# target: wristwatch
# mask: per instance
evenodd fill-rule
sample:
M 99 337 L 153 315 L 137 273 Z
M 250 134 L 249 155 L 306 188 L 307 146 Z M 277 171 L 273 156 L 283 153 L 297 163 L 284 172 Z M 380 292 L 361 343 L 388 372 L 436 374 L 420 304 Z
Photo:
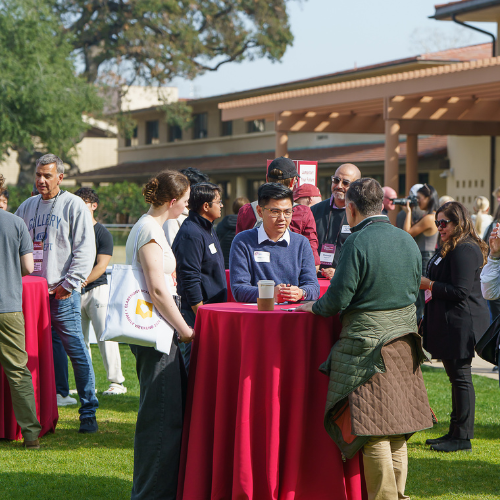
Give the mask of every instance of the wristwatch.
M 306 300 L 306 291 L 303 289 L 299 289 L 301 290 L 303 295 L 301 299 L 302 300 Z

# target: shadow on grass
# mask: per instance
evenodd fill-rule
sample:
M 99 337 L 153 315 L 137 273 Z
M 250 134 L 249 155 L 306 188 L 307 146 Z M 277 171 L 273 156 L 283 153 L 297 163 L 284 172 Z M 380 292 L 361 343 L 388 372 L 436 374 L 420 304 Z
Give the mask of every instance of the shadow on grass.
M 480 499 L 480 495 L 500 495 L 500 478 L 498 474 L 498 464 L 473 459 L 457 460 L 459 455 L 447 456 L 445 461 L 440 454 L 435 457 L 411 457 L 409 467 L 410 475 L 407 489 L 407 493 L 413 493 L 421 497 L 434 498 L 442 496 L 448 498 L 451 493 L 456 498 L 464 498 L 469 496 Z M 461 452 L 460 456 L 470 457 L 469 453 Z
M 106 498 L 113 499 L 126 499 L 130 497 L 132 482 L 114 477 L 104 477 L 97 472 L 95 476 L 72 474 L 51 474 L 27 472 L 0 473 L 0 488 L 2 500 L 25 500 L 29 498 L 35 498 L 39 500 L 57 500 L 61 499 L 86 500 Z

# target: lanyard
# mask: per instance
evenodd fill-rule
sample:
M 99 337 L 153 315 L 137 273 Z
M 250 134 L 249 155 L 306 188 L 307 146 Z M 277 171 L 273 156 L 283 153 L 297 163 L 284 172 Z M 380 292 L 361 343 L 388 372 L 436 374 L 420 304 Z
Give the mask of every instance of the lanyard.
M 41 194 L 36 208 L 35 214 L 33 230 L 33 240 L 34 242 L 36 231 L 37 221 L 39 206 L 42 199 Z M 61 190 L 60 190 L 56 196 L 55 198 L 49 214 L 49 218 L 48 220 L 50 221 L 59 196 L 65 191 Z M 47 236 L 47 230 L 48 226 L 49 225 L 45 224 L 45 230 L 44 235 L 41 241 L 44 242 Z

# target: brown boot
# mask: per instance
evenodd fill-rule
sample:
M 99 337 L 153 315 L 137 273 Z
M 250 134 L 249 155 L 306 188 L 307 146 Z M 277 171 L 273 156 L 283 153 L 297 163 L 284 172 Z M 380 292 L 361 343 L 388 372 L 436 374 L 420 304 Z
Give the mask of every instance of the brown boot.
M 24 440 L 24 447 L 31 450 L 40 449 L 40 446 L 39 441 L 37 438 L 36 440 L 30 441 Z

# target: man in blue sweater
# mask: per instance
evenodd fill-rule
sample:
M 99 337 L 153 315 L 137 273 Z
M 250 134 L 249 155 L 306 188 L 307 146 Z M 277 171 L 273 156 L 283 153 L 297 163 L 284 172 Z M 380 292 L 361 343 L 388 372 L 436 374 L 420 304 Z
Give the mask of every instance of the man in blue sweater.
M 296 302 L 300 300 L 316 300 L 319 296 L 319 284 L 317 279 L 314 258 L 309 241 L 303 236 L 288 230 L 293 212 L 293 192 L 282 184 L 266 183 L 259 187 L 257 213 L 263 220 L 263 224 L 258 228 L 251 229 L 237 234 L 232 245 L 230 255 L 230 268 L 231 290 L 236 301 L 256 303 L 258 295 L 258 280 L 275 280 L 275 299 L 279 302 Z
M 197 310 L 203 304 L 227 302 L 227 286 L 223 253 L 216 233 L 213 228 L 213 222 L 221 216 L 221 209 L 222 205 L 220 189 L 217 185 L 207 182 L 201 182 L 191 186 L 189 202 L 189 215 L 180 228 L 173 242 L 172 249 L 176 259 L 177 292 L 181 299 L 181 312 L 187 324 L 194 327 Z M 190 344 L 180 344 L 187 372 L 188 372 L 191 348 Z

